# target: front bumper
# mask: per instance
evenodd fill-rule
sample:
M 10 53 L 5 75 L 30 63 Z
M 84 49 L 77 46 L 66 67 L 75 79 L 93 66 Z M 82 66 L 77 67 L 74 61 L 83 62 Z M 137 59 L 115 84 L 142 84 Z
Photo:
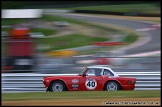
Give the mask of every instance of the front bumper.
M 124 90 L 134 90 L 135 89 L 135 85 L 123 85 L 122 88 Z

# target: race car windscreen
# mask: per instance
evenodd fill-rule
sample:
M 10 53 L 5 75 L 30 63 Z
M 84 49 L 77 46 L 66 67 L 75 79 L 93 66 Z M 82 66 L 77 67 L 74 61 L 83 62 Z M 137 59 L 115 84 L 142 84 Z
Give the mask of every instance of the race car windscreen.
M 88 68 L 84 68 L 80 74 L 78 75 L 83 75 L 84 73 Z

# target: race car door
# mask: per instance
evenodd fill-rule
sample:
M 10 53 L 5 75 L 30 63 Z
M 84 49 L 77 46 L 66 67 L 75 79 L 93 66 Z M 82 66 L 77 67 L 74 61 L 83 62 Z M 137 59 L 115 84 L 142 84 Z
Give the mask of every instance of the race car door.
M 86 73 L 85 71 L 85 75 L 84 73 L 83 75 L 80 79 L 80 87 L 81 85 L 80 89 L 83 90 L 87 90 L 91 91 L 96 90 L 97 91 L 102 90 L 103 84 L 102 85 L 103 76 L 101 75 L 102 71 L 102 69 L 100 68 L 87 68 Z

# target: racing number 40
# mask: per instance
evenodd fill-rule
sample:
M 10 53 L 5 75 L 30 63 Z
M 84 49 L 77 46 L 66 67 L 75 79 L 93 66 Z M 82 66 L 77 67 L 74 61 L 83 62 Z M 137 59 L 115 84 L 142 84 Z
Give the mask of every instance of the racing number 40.
M 93 81 L 89 81 L 87 84 L 87 86 L 91 87 L 95 87 L 95 82 Z

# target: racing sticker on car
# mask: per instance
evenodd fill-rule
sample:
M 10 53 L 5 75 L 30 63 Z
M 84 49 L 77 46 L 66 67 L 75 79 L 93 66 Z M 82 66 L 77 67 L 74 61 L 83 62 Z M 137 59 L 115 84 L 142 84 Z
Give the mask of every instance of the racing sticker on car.
M 96 88 L 97 84 L 96 80 L 92 78 L 88 78 L 85 83 L 86 88 L 90 90 L 94 90 Z
M 79 80 L 78 79 L 74 79 L 73 78 L 72 83 L 79 83 Z

